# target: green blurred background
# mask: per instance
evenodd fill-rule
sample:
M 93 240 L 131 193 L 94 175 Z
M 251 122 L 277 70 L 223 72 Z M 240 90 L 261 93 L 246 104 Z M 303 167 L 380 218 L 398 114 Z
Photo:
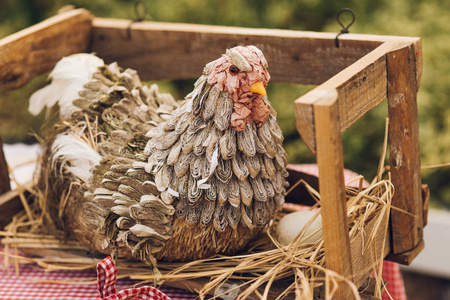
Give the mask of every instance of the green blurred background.
M 300 0 L 231 0 L 223 1 L 201 0 L 146 0 L 150 16 L 148 20 L 263 28 L 274 28 L 313 31 L 339 32 L 340 28 L 336 21 L 336 13 L 345 6 L 355 11 L 356 21 L 349 30 L 353 33 L 360 33 L 405 36 L 418 36 L 423 39 L 424 71 L 419 96 L 419 110 L 422 166 L 428 166 L 450 162 L 450 51 L 450 24 L 447 19 L 450 14 L 450 1 L 446 0 Z M 87 9 L 99 17 L 134 19 L 134 1 L 124 0 L 70 0 L 0 0 L 0 39 L 56 14 L 59 8 L 69 4 Z M 345 167 L 360 173 L 370 180 L 375 174 L 382 149 L 387 104 L 383 103 L 367 115 L 343 135 Z M 24 88 L 14 91 L 0 91 L 0 133 L 5 143 L 19 142 L 32 143 L 36 141 L 29 131 L 38 132 L 44 116 L 33 117 L 27 111 L 28 99 L 32 92 L 45 84 L 45 75 L 34 80 Z M 307 163 L 316 160 L 300 139 L 295 128 L 293 100 L 313 87 L 281 84 L 271 84 L 268 89 L 269 97 L 278 113 L 279 121 L 285 136 L 285 145 L 290 163 Z M 423 181 L 430 186 L 432 194 L 431 205 L 450 208 L 450 167 L 422 171 Z M 160 82 L 160 90 L 173 92 L 176 98 L 180 98 L 192 88 L 192 82 Z M 350 19 L 348 15 L 343 15 L 344 19 Z

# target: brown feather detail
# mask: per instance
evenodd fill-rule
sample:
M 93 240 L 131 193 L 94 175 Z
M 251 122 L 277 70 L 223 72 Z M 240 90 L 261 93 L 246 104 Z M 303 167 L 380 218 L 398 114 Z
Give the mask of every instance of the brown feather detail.
M 192 225 L 197 224 L 200 220 L 202 215 L 203 203 L 204 202 L 201 202 L 194 206 L 189 205 L 186 215 L 186 217 L 185 217 L 187 222 Z
M 228 185 L 229 192 L 228 197 L 228 201 L 232 206 L 237 207 L 240 205 L 241 199 L 240 191 L 240 187 L 238 181 L 238 179 L 234 177 L 232 177 Z
M 274 163 L 277 170 L 280 171 L 284 169 L 285 169 L 287 164 L 286 153 L 284 149 L 281 144 L 278 144 L 277 147 L 277 154 L 276 152 Z
M 186 216 L 187 212 L 189 208 L 189 206 L 186 201 L 178 201 L 177 206 L 176 204 L 176 209 L 175 213 L 176 219 L 184 219 Z
M 243 164 L 247 167 L 249 174 L 252 178 L 255 178 L 259 173 L 261 168 L 260 166 L 260 162 L 259 155 L 256 155 L 252 157 L 249 157 L 244 155 L 243 154 L 242 159 Z
M 166 163 L 170 166 L 174 165 L 178 160 L 181 152 L 182 146 L 182 138 L 180 138 L 170 150 L 169 154 L 167 158 L 167 162 Z
M 254 124 L 253 123 L 252 128 L 254 133 L 253 137 L 255 142 L 255 148 L 257 153 L 259 154 L 263 154 L 263 156 L 266 152 L 266 149 L 263 143 L 258 136 L 256 129 L 256 125 Z
M 207 183 L 210 184 L 210 187 L 204 190 L 204 195 L 206 200 L 213 202 L 215 202 L 218 196 L 217 194 L 217 190 L 218 186 L 217 181 L 215 177 L 210 177 Z
M 280 144 L 282 143 L 284 139 L 281 129 L 276 121 L 276 119 L 274 116 L 270 115 L 267 122 L 269 124 L 267 124 L 273 137 L 278 144 Z
M 205 102 L 207 101 L 211 87 L 209 84 L 205 84 L 200 95 L 197 95 L 196 99 L 193 99 L 193 103 L 192 110 L 193 115 L 197 117 L 200 117 L 204 110 Z
M 220 153 L 223 160 L 227 160 L 232 158 L 235 155 L 236 151 L 236 134 L 235 136 L 236 131 L 231 128 L 227 128 L 224 133 L 220 139 L 219 146 L 220 144 Z
M 270 131 L 269 127 L 266 121 L 262 126 L 257 129 L 257 134 L 261 142 L 264 146 L 266 150 L 266 155 L 273 159 L 276 153 L 277 147 Z
M 119 192 L 133 199 L 135 199 L 138 201 L 142 195 L 140 192 L 128 185 L 121 184 L 118 189 Z
M 165 150 L 174 145 L 179 139 L 179 135 L 174 131 L 173 131 L 169 133 L 159 137 L 159 138 L 151 140 L 153 141 L 151 142 L 155 143 L 155 148 L 158 150 Z
M 222 92 L 219 97 L 218 102 L 214 116 L 214 122 L 217 128 L 221 131 L 223 131 L 229 127 L 233 106 L 232 100 L 228 97 L 228 93 L 224 93 Z
M 199 132 L 199 131 L 203 129 L 207 126 L 205 122 L 200 118 L 194 118 L 188 127 L 186 132 L 190 134 L 195 134 Z
M 276 172 L 276 175 L 273 182 L 273 186 L 275 190 L 276 194 L 281 194 L 283 191 L 283 178 L 281 172 Z
M 260 176 L 255 177 L 257 178 L 251 178 L 249 179 L 252 187 L 253 188 L 254 198 L 255 199 L 258 201 L 263 202 L 267 201 L 267 193 L 265 188 L 263 184 Z
M 277 171 L 274 165 L 273 160 L 266 155 L 263 156 L 264 161 L 265 169 L 267 173 L 269 178 L 273 178 L 275 176 L 275 172 Z
M 175 210 L 173 206 L 165 204 L 160 198 L 154 195 L 143 195 L 140 200 L 140 204 L 142 207 L 156 210 L 164 215 L 170 216 L 174 214 Z M 166 221 L 169 222 L 169 220 Z
M 226 206 L 216 206 L 215 212 L 214 213 L 214 217 L 213 224 L 216 231 L 221 232 L 225 231 L 228 225 L 228 219 L 226 215 Z
M 251 157 L 255 156 L 256 152 L 256 148 L 255 144 L 254 135 L 252 127 L 248 123 L 245 128 L 243 132 L 237 132 L 237 143 L 239 150 L 245 154 L 247 156 Z
M 263 156 L 259 156 L 260 168 L 260 175 L 261 177 L 266 179 L 270 179 L 270 177 L 266 169 L 265 163 L 265 159 L 266 155 L 261 155 Z
M 148 184 L 146 185 L 142 182 L 134 178 L 128 177 L 129 176 L 124 176 L 119 179 L 119 183 L 123 185 L 125 185 L 131 187 L 141 194 L 159 194 L 158 190 L 153 186 L 155 185 L 149 186 Z
M 127 196 L 121 193 L 114 193 L 112 196 L 113 200 L 116 205 L 130 206 L 138 203 L 140 199 L 134 199 Z
M 242 154 L 238 152 L 233 156 L 232 161 L 232 168 L 235 175 L 240 181 L 245 181 L 249 175 L 249 171 L 246 164 L 243 161 Z
M 188 182 L 188 197 L 189 205 L 193 206 L 198 205 L 199 201 L 202 199 L 203 195 L 203 189 L 199 189 L 198 187 L 197 180 L 190 176 Z
M 194 132 L 186 132 L 181 136 L 182 138 L 182 143 L 181 147 L 182 153 L 187 154 L 191 152 L 192 152 L 194 146 L 194 142 L 196 135 L 196 133 Z
M 269 214 L 265 202 L 255 201 L 253 203 L 253 211 L 254 215 L 253 218 L 253 222 L 256 226 L 260 227 L 264 227 L 268 222 L 269 218 Z
M 216 176 L 220 181 L 227 184 L 232 176 L 232 169 L 231 162 L 232 161 L 228 160 L 219 159 L 217 168 L 215 169 Z
M 208 137 L 210 133 L 210 126 L 205 128 L 204 128 L 199 132 L 197 134 L 194 141 L 194 148 L 193 150 L 195 155 L 199 156 L 205 153 L 206 147 L 204 144 L 205 141 Z
M 130 207 L 130 216 L 134 219 L 140 222 L 143 221 L 149 221 L 156 224 L 159 223 L 165 224 L 169 223 L 169 220 L 165 214 L 161 212 L 156 209 L 146 208 L 140 205 L 140 204 L 136 204 Z M 146 225 L 152 228 L 154 226 L 152 225 Z
M 122 230 L 126 230 L 133 226 L 135 223 L 132 219 L 125 217 L 120 217 L 116 222 L 118 228 Z
M 105 173 L 104 172 L 104 177 L 111 180 L 117 180 L 124 175 L 123 174 L 123 173 L 114 172 L 110 171 L 109 171 Z M 128 171 L 127 172 L 128 174 Z
M 247 206 L 251 206 L 252 201 L 253 197 L 253 190 L 249 180 L 245 180 L 243 181 L 239 181 L 240 190 L 240 194 L 242 202 Z
M 241 208 L 239 207 L 234 207 L 230 205 L 228 207 L 228 204 L 226 208 L 227 214 L 227 216 L 229 224 L 233 229 L 237 229 L 237 227 L 241 218 Z
M 105 179 L 107 178 L 103 179 L 100 185 L 103 189 L 104 188 L 114 191 L 117 191 L 120 184 L 120 183 L 115 180 Z
M 111 128 L 116 129 L 121 129 L 125 128 L 123 126 L 124 122 L 127 118 L 127 116 L 121 111 L 117 109 L 109 107 L 103 111 L 102 116 L 103 121 L 108 124 Z
M 219 148 L 218 142 L 220 138 L 220 131 L 214 126 L 212 126 L 210 134 L 210 139 L 206 150 L 206 154 L 208 159 L 211 159 L 214 152 L 217 148 L 218 146 Z
M 225 205 L 228 201 L 229 188 L 227 184 L 224 183 L 219 180 L 216 180 L 217 190 L 217 197 L 218 205 L 221 206 Z
M 181 115 L 181 116 L 178 120 L 175 130 L 175 132 L 179 135 L 183 134 L 187 129 L 189 125 L 193 118 L 191 114 L 189 113 L 185 113 Z
M 203 120 L 207 121 L 213 117 L 216 109 L 220 93 L 219 89 L 215 87 L 211 87 L 208 98 L 206 100 L 204 105 L 204 109 L 202 115 Z
M 162 194 L 160 196 L 162 201 L 166 204 L 172 204 L 173 202 L 176 198 L 176 197 L 171 194 L 166 190 L 160 193 Z
M 193 157 L 193 154 L 191 153 L 187 154 L 183 153 L 182 152 L 178 160 L 174 165 L 175 176 L 180 177 L 187 173 L 187 172 L 189 169 L 190 162 Z
M 263 184 L 266 188 L 266 190 L 268 198 L 273 198 L 275 195 L 275 191 L 273 185 L 274 179 L 272 180 L 262 179 L 262 182 Z
M 253 210 L 252 206 L 241 205 L 240 207 L 241 211 L 241 219 L 246 226 L 250 229 L 254 229 L 255 227 L 255 225 L 253 223 Z
M 203 173 L 203 167 L 205 159 L 205 157 L 201 156 L 194 156 L 192 160 L 190 162 L 190 173 L 193 178 L 198 179 Z
M 203 207 L 200 221 L 201 225 L 206 226 L 210 224 L 214 217 L 215 206 L 215 202 L 205 201 L 203 203 Z
M 179 197 L 178 197 L 180 201 L 188 203 L 188 196 L 189 190 L 188 192 L 189 182 L 189 174 L 185 174 L 185 175 L 179 178 L 178 179 L 178 189 Z
M 154 182 L 150 181 L 146 181 L 142 183 L 142 188 L 143 194 L 158 194 L 159 192 Z

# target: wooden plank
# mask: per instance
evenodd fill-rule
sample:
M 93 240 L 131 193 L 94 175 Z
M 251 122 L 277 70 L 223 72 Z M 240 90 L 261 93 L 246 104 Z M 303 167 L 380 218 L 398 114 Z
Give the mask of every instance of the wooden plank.
M 5 89 L 15 89 L 24 85 L 30 80 L 36 76 L 51 70 L 57 62 L 63 57 L 74 53 L 87 51 L 91 29 L 92 15 L 87 11 L 83 9 L 79 9 L 60 14 L 28 28 L 4 38 L 0 40 L 0 88 Z
M 416 53 L 414 44 L 401 49 L 387 53 L 388 83 L 388 108 L 390 123 L 389 129 L 390 147 L 390 167 L 392 182 L 396 189 L 392 205 L 397 208 L 392 211 L 392 245 L 394 254 L 412 250 L 419 244 L 423 236 L 423 207 L 421 193 L 420 157 L 419 144 L 418 114 L 417 101 L 417 82 Z
M 395 254 L 391 253 L 386 257 L 386 260 L 392 261 L 401 264 L 406 265 L 410 265 L 420 252 L 424 249 L 425 245 L 423 238 L 414 249 L 399 254 Z
M 1 135 L 0 136 L 0 195 L 1 195 L 11 190 L 8 166 L 6 160 L 3 149 L 3 143 Z
M 326 267 L 351 280 L 352 274 L 351 254 L 348 228 L 345 192 L 345 185 L 343 171 L 343 161 L 342 144 L 339 123 L 339 112 L 336 100 L 337 98 L 337 91 L 330 90 L 327 94 L 327 97 L 322 97 L 319 103 L 314 104 L 314 112 L 316 133 L 317 149 L 317 161 L 319 169 L 319 187 L 321 195 L 321 210 L 324 240 L 325 258 Z M 352 294 L 351 290 L 347 285 L 340 281 L 337 293 L 338 299 L 352 299 Z
M 352 260 L 353 280 L 356 286 L 361 286 L 365 280 L 369 277 L 373 270 L 374 266 L 376 266 L 391 252 L 390 237 L 390 228 L 386 228 L 387 218 L 386 213 L 382 218 L 380 229 L 377 230 L 377 219 L 373 219 L 365 226 L 364 231 L 359 233 L 350 243 Z M 375 236 L 373 242 L 369 237 L 375 232 Z
M 386 89 L 387 83 L 386 62 L 385 53 L 394 46 L 393 45 L 385 43 L 333 77 L 320 86 L 312 90 L 295 101 L 297 129 L 305 143 L 314 154 L 316 150 L 314 112 L 314 104 L 320 100 L 320 96 L 326 91 L 335 88 L 338 92 L 340 131 L 344 132 L 367 112 L 374 108 L 387 98 L 387 93 Z
M 340 48 L 336 48 L 334 44 L 335 33 L 320 33 L 265 29 L 256 29 L 216 26 L 151 22 L 134 23 L 131 28 L 131 38 L 127 39 L 127 29 L 130 25 L 130 21 L 125 20 L 107 19 L 96 18 L 93 23 L 92 43 L 90 49 L 108 62 L 117 61 L 122 66 L 136 69 L 144 80 L 173 79 L 193 79 L 198 77 L 206 63 L 219 57 L 226 49 L 240 44 L 244 45 L 251 44 L 261 48 L 270 64 L 269 69 L 273 82 L 280 82 L 306 84 L 320 84 L 356 61 L 382 43 L 383 37 L 368 36 L 360 35 L 352 35 L 347 38 L 342 38 Z

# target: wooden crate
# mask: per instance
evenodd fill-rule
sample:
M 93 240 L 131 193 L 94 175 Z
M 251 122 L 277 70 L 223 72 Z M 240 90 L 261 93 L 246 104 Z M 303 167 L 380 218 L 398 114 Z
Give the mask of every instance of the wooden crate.
M 340 48 L 335 47 L 335 34 L 281 30 L 258 29 L 152 22 L 131 23 L 127 20 L 96 18 L 86 10 L 79 9 L 60 14 L 36 25 L 0 40 L 0 87 L 4 89 L 18 89 L 35 76 L 49 71 L 64 56 L 79 52 L 95 52 L 107 62 L 117 61 L 120 65 L 136 69 L 143 80 L 178 79 L 194 79 L 201 73 L 204 64 L 214 59 L 226 49 L 241 44 L 252 44 L 262 49 L 269 62 L 272 81 L 290 83 L 319 85 L 314 89 L 295 100 L 297 128 L 304 141 L 316 155 L 319 168 L 319 184 L 321 196 L 326 261 L 327 267 L 351 279 L 359 286 L 369 275 L 373 261 L 370 251 L 361 252 L 362 236 L 350 243 L 347 225 L 341 133 L 350 127 L 367 112 L 387 99 L 389 119 L 390 169 L 395 190 L 393 205 L 400 209 L 391 211 L 389 232 L 387 238 L 384 231 L 377 233 L 376 248 L 377 256 L 409 265 L 423 247 L 423 228 L 426 217 L 427 201 L 422 195 L 420 167 L 417 100 L 422 70 L 422 51 L 420 38 L 351 34 L 340 35 Z M 350 289 L 342 284 L 338 294 L 340 299 L 350 299 Z M 3 166 L 0 176 L 4 182 L 9 174 Z M 370 232 L 375 225 L 370 221 L 365 231 Z M 0 200 L 0 206 L 8 205 Z M 7 192 L 7 186 L 0 193 Z M 0 151 L 0 164 L 3 155 Z

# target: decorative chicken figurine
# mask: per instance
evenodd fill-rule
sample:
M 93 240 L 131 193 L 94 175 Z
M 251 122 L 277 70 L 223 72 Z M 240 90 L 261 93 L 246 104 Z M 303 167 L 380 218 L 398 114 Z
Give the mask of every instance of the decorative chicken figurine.
M 239 46 L 228 50 L 218 59 L 207 64 L 191 93 L 179 105 L 169 94 L 160 94 L 155 85 L 148 88 L 142 85 L 135 71 L 129 69 L 122 72 L 116 64 L 105 65 L 101 59 L 91 55 L 81 54 L 66 58 L 59 62 L 51 74 L 52 83 L 34 94 L 30 101 L 30 111 L 37 113 L 44 107 L 59 103 L 61 119 L 46 140 L 39 186 L 48 196 L 41 206 L 49 217 L 47 222 L 96 251 L 110 253 L 113 248 L 121 255 L 131 255 L 154 266 L 157 260 L 190 260 L 203 258 L 217 253 L 232 254 L 242 250 L 272 219 L 283 203 L 287 177 L 285 152 L 282 147 L 283 135 L 276 121 L 276 114 L 267 99 L 265 89 L 270 79 L 267 62 L 262 52 L 254 46 Z M 74 75 L 72 68 L 83 70 Z

